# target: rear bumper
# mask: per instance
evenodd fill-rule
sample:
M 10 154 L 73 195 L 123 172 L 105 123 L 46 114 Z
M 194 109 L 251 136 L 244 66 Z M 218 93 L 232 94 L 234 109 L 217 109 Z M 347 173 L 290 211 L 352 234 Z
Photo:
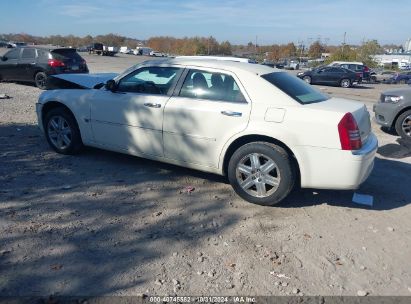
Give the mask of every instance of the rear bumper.
M 331 149 L 315 147 L 302 147 L 303 151 L 300 151 L 299 155 L 304 155 L 304 159 L 299 161 L 301 172 L 301 186 L 305 188 L 330 189 L 343 190 L 357 189 L 369 176 L 373 169 L 376 152 L 378 148 L 378 140 L 374 134 L 370 133 L 367 141 L 360 150 L 352 151 L 346 151 L 338 149 Z

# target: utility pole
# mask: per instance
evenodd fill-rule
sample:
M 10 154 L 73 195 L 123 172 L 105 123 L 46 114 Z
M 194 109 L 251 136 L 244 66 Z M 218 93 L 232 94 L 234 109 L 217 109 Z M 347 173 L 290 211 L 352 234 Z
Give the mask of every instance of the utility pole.
M 344 51 L 346 43 L 346 32 L 344 32 L 344 35 L 342 47 L 342 56 L 344 59 Z
M 258 35 L 256 35 L 255 42 L 255 54 L 257 58 L 257 47 L 258 39 Z
M 301 61 L 304 49 L 304 42 L 300 40 L 299 39 L 298 43 L 300 50 L 300 56 L 299 61 L 301 64 Z

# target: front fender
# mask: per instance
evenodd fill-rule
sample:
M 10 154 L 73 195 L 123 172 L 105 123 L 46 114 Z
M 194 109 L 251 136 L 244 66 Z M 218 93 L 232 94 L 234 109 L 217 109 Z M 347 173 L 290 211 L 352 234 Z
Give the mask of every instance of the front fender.
M 37 108 L 37 113 L 39 124 L 42 122 L 44 110 L 48 108 L 52 108 L 60 104 L 68 109 L 72 114 L 76 120 L 82 137 L 83 143 L 86 144 L 91 141 L 93 138 L 92 130 L 90 124 L 90 114 L 92 95 L 94 90 L 48 90 L 50 91 L 45 91 L 40 95 Z

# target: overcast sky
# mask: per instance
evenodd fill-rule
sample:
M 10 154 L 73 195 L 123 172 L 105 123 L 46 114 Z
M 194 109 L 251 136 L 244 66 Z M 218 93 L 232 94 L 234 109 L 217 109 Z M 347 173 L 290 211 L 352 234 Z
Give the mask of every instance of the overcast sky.
M 287 0 L 253 0 L 213 0 L 207 1 L 195 0 L 189 1 L 165 0 L 15 0 L 3 2 L 0 12 L 0 33 L 19 33 L 23 32 L 34 35 L 71 34 L 83 36 L 89 34 L 93 35 L 111 33 L 115 33 L 139 39 L 146 39 L 152 36 L 166 35 L 175 37 L 194 36 L 213 36 L 220 41 L 229 40 L 232 44 L 254 42 L 258 36 L 258 44 L 267 44 L 304 41 L 304 43 L 320 38 L 329 44 L 340 44 L 346 31 L 347 43 L 358 44 L 365 39 L 376 39 L 382 44 L 390 43 L 401 44 L 411 37 L 410 15 L 411 11 L 411 0 Z

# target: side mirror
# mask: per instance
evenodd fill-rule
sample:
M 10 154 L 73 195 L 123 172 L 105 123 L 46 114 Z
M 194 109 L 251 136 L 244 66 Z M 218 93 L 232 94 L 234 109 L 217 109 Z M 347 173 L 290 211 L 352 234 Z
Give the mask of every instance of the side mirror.
M 7 61 L 8 59 L 6 56 L 2 56 L 1 59 L 1 61 Z
M 117 88 L 117 85 L 115 81 L 111 79 L 112 80 L 108 80 L 105 85 L 105 88 L 110 91 L 113 92 L 115 92 Z

